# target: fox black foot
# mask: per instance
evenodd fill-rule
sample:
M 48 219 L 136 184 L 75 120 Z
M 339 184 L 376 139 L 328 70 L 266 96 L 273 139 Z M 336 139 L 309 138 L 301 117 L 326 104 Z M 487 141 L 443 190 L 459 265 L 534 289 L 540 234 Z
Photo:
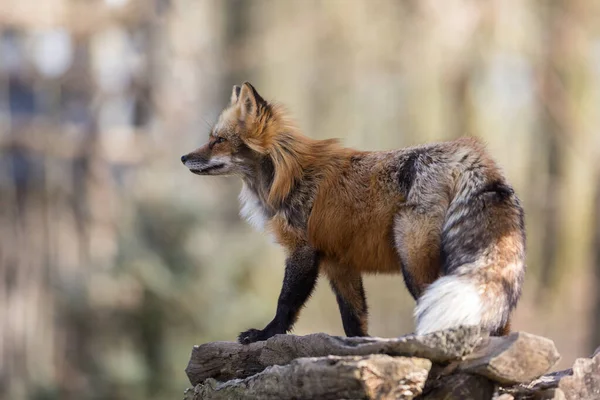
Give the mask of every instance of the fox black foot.
M 270 333 L 265 330 L 254 329 L 250 329 L 243 332 L 238 336 L 238 342 L 242 344 L 248 344 L 260 341 L 266 340 L 275 334 Z

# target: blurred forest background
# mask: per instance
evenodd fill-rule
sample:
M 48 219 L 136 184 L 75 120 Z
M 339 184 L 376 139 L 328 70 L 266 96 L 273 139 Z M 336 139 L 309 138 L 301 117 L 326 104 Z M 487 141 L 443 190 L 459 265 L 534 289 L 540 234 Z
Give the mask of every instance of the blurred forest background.
M 219 111 L 228 101 L 232 85 L 249 79 L 265 97 L 286 104 L 305 133 L 316 138 L 341 137 L 346 145 L 367 149 L 388 149 L 471 134 L 484 138 L 523 200 L 527 215 L 529 268 L 523 297 L 513 327 L 555 339 L 565 367 L 600 345 L 600 19 L 600 1 L 583 0 L 503 1 L 436 0 L 1 0 L 0 15 L 0 399 L 179 399 L 188 383 L 184 371 L 192 345 L 213 340 L 234 340 L 238 332 L 251 327 L 262 328 L 273 315 L 283 273 L 283 252 L 264 235 L 254 232 L 238 216 L 239 180 L 193 176 L 178 159 L 204 142 Z M 413 305 L 400 277 L 378 276 L 367 279 L 371 335 L 396 336 L 413 331 Z M 322 281 L 297 325 L 296 333 L 324 332 L 343 334 L 335 299 Z

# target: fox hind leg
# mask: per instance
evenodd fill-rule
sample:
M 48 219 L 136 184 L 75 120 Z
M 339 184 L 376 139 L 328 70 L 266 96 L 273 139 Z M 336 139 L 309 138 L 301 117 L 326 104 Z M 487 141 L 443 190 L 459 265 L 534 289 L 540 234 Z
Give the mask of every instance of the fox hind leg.
M 368 336 L 368 311 L 364 289 L 361 275 L 357 273 L 342 271 L 332 274 L 328 274 L 331 288 L 336 296 L 340 312 L 345 333 L 348 337 L 363 336 Z
M 441 270 L 440 243 L 440 233 L 443 216 L 432 213 L 427 215 L 412 209 L 406 209 L 396 218 L 394 226 L 394 234 L 395 246 L 400 258 L 402 266 L 402 272 L 406 286 L 412 296 L 416 300 L 420 297 L 426 287 L 439 277 Z
M 502 327 L 491 333 L 492 336 L 506 336 L 510 334 L 511 332 L 511 326 L 510 317 L 509 319 Z

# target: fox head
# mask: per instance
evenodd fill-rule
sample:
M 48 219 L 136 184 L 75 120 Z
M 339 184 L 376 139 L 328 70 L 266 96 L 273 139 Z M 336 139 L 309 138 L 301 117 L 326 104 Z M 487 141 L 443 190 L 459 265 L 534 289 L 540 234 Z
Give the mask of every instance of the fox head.
M 250 83 L 246 82 L 240 87 L 234 85 L 230 103 L 222 112 L 217 122 L 211 130 L 208 143 L 192 152 L 181 157 L 183 164 L 192 172 L 199 175 L 238 175 L 254 187 L 263 187 L 266 200 L 270 206 L 276 207 L 281 204 L 297 182 L 302 179 L 307 169 L 324 171 L 330 164 L 335 155 L 340 152 L 337 139 L 314 140 L 302 135 L 289 119 L 281 106 L 265 101 Z
M 268 138 L 273 136 L 277 119 L 272 106 L 262 98 L 251 84 L 247 82 L 240 86 L 233 86 L 230 103 L 221 113 L 216 124 L 212 128 L 207 143 L 192 152 L 181 157 L 181 161 L 192 172 L 199 175 L 240 175 L 244 176 L 252 173 L 257 163 L 268 151 Z

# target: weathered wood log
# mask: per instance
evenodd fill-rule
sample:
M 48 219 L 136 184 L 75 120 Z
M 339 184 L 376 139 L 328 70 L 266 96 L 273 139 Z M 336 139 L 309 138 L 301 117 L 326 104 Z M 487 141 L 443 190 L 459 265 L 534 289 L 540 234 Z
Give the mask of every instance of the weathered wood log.
M 550 370 L 560 358 L 554 343 L 549 339 L 522 332 L 516 332 L 504 337 L 491 337 L 486 339 L 475 352 L 467 356 L 465 361 L 460 363 L 460 370 L 485 376 L 490 379 L 506 385 L 529 382 L 539 377 Z
M 349 356 L 343 357 L 333 356 L 314 358 L 301 358 L 283 366 L 272 366 L 257 374 L 245 379 L 236 379 L 222 383 L 210 378 L 187 393 L 185 398 L 191 400 L 250 399 L 280 400 L 293 399 L 384 399 L 411 399 L 420 394 L 426 381 L 431 364 L 427 359 L 408 357 L 393 357 L 385 355 L 372 355 L 368 356 Z
M 194 347 L 186 372 L 191 383 L 195 385 L 209 378 L 224 381 L 237 378 L 245 378 L 257 373 L 272 365 L 284 365 L 295 359 L 305 357 L 321 357 L 331 355 L 339 356 L 381 354 L 425 358 L 438 363 L 442 363 L 459 359 L 472 352 L 481 341 L 479 329 L 474 327 L 465 327 L 419 336 L 411 335 L 390 339 L 370 337 L 358 338 L 350 338 L 330 336 L 322 333 L 303 336 L 287 335 L 277 335 L 265 341 L 244 345 L 232 342 L 214 342 Z

